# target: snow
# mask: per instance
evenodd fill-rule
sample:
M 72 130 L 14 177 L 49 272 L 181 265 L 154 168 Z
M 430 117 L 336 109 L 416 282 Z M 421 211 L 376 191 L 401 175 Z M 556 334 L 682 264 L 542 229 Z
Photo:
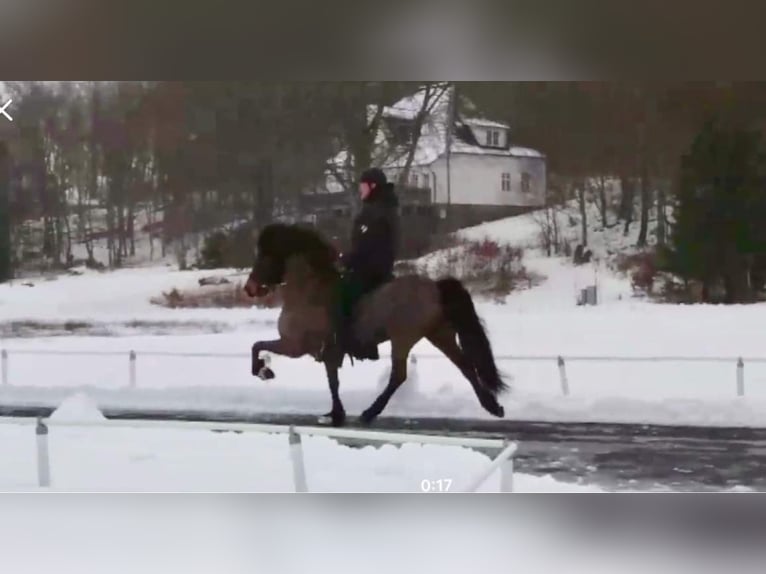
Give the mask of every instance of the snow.
M 166 321 L 210 320 L 241 321 L 247 316 L 236 311 L 230 312 L 225 309 L 190 309 L 181 311 L 153 305 L 149 300 L 175 288 L 181 291 L 198 287 L 199 279 L 212 275 L 226 276 L 233 283 L 244 282 L 247 274 L 234 269 L 182 271 L 169 267 L 154 266 L 103 272 L 80 269 L 74 270 L 82 275 L 66 275 L 54 278 L 26 279 L 0 285 L 0 321 L 36 320 L 46 322 L 78 321 L 119 322 L 129 323 L 141 320 Z M 31 282 L 32 287 L 23 284 Z
M 477 311 L 484 320 L 501 370 L 507 374 L 513 390 L 500 398 L 509 420 L 617 422 L 727 426 L 766 426 L 766 365 L 762 342 L 766 305 L 731 306 L 658 304 L 634 297 L 628 279 L 612 271 L 609 264 L 612 254 L 630 251 L 638 226 L 626 237 L 618 227 L 599 231 L 591 213 L 590 245 L 597 259 L 592 265 L 574 266 L 566 259 L 540 255 L 538 213 L 464 229 L 459 235 L 471 239 L 491 238 L 525 248 L 524 266 L 546 279 L 538 286 L 512 293 L 500 304 L 476 300 Z M 163 291 L 193 287 L 206 272 L 154 267 L 36 281 L 32 288 L 17 284 L 0 286 L 0 324 L 23 320 L 56 323 L 55 337 L 8 338 L 9 328 L 0 344 L 9 351 L 8 384 L 0 386 L 0 401 L 3 405 L 55 407 L 74 393 L 85 392 L 99 408 L 196 409 L 242 413 L 320 414 L 328 409 L 329 399 L 323 367 L 311 358 L 292 359 L 273 357 L 274 381 L 264 382 L 250 376 L 249 349 L 254 341 L 273 339 L 279 309 L 166 309 L 152 305 L 148 300 Z M 460 372 L 423 340 L 412 351 L 419 361 L 385 411 L 386 415 L 488 419 Z M 341 370 L 341 394 L 349 414 L 358 414 L 371 403 L 388 378 L 390 364 L 385 358 L 377 363 L 363 362 Z M 72 321 L 94 321 L 104 326 L 107 336 L 67 336 L 66 324 Z M 577 307 L 577 290 L 593 282 L 599 286 L 599 306 Z M 567 209 L 559 214 L 562 236 L 575 242 L 580 224 Z M 563 396 L 556 357 L 565 356 L 570 395 Z M 137 351 L 137 388 L 129 388 L 128 352 Z M 744 357 L 745 397 L 737 397 L 737 357 Z M 420 261 L 434 273 L 445 253 L 437 253 Z M 655 358 L 638 362 L 601 360 L 597 357 Z M 236 280 L 236 270 L 217 271 Z M 158 325 L 164 325 L 165 335 L 152 334 Z M 697 357 L 698 361 L 679 360 L 672 357 Z M 383 344 L 381 354 L 389 353 L 389 344 Z
M 517 146 L 511 146 L 509 149 L 509 155 L 519 157 L 545 158 L 544 154 L 534 149 Z
M 52 489 L 58 491 L 203 492 L 294 492 L 291 462 L 286 434 L 213 432 L 204 430 L 58 427 L 52 423 L 49 432 Z M 411 444 L 356 448 L 341 445 L 331 438 L 307 436 L 302 440 L 308 488 L 312 492 L 423 492 L 423 480 L 449 480 L 449 492 L 459 492 L 488 466 L 489 456 L 461 447 Z M 34 425 L 0 424 L 0 451 L 4 470 L 0 479 L 0 491 L 36 490 L 36 455 Z M 520 492 L 601 492 L 596 486 L 559 482 L 549 476 L 539 477 L 522 474 L 514 474 L 514 489 Z M 494 472 L 477 492 L 498 492 L 500 476 Z
M 54 421 L 63 422 L 94 422 L 105 421 L 106 419 L 93 399 L 83 392 L 78 392 L 64 400 L 56 410 L 51 414 L 50 419 Z
M 504 123 L 499 122 L 481 118 L 471 118 L 465 120 L 464 123 L 473 126 L 489 128 L 509 129 L 511 127 Z
M 447 140 L 447 120 L 452 89 L 448 87 L 430 105 L 430 113 L 425 119 L 411 166 L 429 166 L 446 152 Z M 451 152 L 457 154 L 488 155 L 496 155 L 512 157 L 529 157 L 544 158 L 543 154 L 536 150 L 514 146 L 507 149 L 494 149 L 468 144 L 455 135 L 452 142 Z M 383 109 L 383 116 L 413 121 L 422 108 L 425 96 L 425 87 L 401 99 L 394 104 Z M 388 149 L 382 128 L 375 136 L 375 155 L 373 163 L 388 169 L 400 168 L 404 166 L 407 154 Z M 470 126 L 509 128 L 506 124 L 487 119 L 466 117 L 460 120 Z M 348 153 L 344 149 L 328 161 L 334 169 L 343 172 L 348 168 Z M 328 190 L 337 191 L 340 185 L 333 174 L 328 172 L 326 186 Z M 367 113 L 369 121 L 376 112 L 375 106 L 368 106 Z

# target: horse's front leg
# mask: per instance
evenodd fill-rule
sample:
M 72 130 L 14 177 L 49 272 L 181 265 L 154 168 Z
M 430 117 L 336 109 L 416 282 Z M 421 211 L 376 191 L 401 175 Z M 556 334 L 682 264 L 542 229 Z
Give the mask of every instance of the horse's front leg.
M 344 425 L 346 418 L 346 413 L 339 395 L 339 378 L 338 373 L 339 367 L 338 362 L 330 359 L 325 365 L 332 401 L 332 410 L 328 413 L 319 418 L 320 424 L 330 423 L 334 426 L 339 427 Z
M 291 340 L 285 339 L 277 339 L 268 341 L 258 341 L 252 347 L 252 375 L 264 379 L 271 379 L 275 376 L 272 370 L 266 366 L 265 361 L 260 357 L 260 353 L 264 351 L 292 358 L 297 358 L 305 354 L 305 349 Z

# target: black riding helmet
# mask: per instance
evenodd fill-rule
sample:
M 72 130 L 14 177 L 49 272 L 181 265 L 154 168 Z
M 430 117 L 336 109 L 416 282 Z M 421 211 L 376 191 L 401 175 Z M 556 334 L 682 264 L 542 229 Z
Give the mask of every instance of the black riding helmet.
M 373 167 L 368 169 L 363 172 L 360 178 L 360 183 L 375 184 L 375 187 L 365 200 L 365 203 L 376 203 L 381 201 L 385 203 L 395 202 L 393 190 L 393 184 L 388 182 L 386 175 L 381 169 Z
M 360 178 L 360 182 L 365 183 L 372 184 L 372 183 L 376 184 L 376 189 L 383 188 L 388 182 L 385 173 L 379 168 L 374 167 L 366 170 L 362 173 Z

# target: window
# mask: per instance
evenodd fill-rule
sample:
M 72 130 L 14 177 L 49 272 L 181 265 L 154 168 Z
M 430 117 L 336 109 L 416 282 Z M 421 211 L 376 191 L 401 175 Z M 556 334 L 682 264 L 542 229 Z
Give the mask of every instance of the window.
M 510 173 L 502 173 L 501 176 L 501 187 L 502 191 L 511 191 L 511 178 Z
M 429 187 L 429 174 L 426 173 L 421 175 L 422 181 L 422 187 L 428 189 Z
M 411 173 L 410 176 L 410 182 L 413 187 L 418 187 L 418 174 L 416 173 Z
M 488 146 L 499 147 L 500 143 L 500 132 L 496 130 L 487 130 L 486 135 L 486 145 Z
M 529 173 L 523 172 L 521 175 L 521 189 L 523 193 L 529 193 L 530 191 L 531 177 Z

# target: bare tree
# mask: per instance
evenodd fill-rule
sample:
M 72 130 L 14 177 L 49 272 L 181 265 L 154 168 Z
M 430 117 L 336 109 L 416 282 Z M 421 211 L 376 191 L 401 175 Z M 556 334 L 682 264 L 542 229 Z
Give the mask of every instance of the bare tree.
M 423 129 L 425 123 L 433 111 L 435 106 L 439 104 L 444 96 L 450 88 L 450 84 L 443 82 L 430 82 L 423 85 L 419 90 L 422 94 L 422 101 L 419 109 L 411 125 L 411 135 L 405 149 L 406 157 L 398 178 L 398 183 L 402 185 L 406 184 L 409 179 L 409 175 L 418 147 Z

